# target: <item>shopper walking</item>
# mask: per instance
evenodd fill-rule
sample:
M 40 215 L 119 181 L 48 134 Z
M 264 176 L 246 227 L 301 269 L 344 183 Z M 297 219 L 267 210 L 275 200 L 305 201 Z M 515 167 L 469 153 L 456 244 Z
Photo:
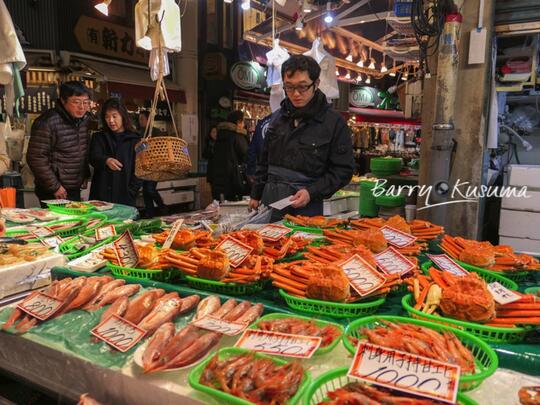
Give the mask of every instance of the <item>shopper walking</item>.
M 247 152 L 249 144 L 247 132 L 244 127 L 243 111 L 232 111 L 227 118 L 227 122 L 218 124 L 218 132 L 216 141 L 214 147 L 214 155 L 212 161 L 212 193 L 215 200 L 223 200 L 236 201 L 241 199 L 243 195 L 249 193 L 249 188 L 245 171 Z
M 218 131 L 216 125 L 212 125 L 209 132 L 206 140 L 206 144 L 203 152 L 202 157 L 207 160 L 207 182 L 211 184 L 213 175 L 213 165 L 214 149 Z
M 154 204 L 156 204 L 160 215 L 165 215 L 167 212 L 167 208 L 161 196 L 157 190 L 157 181 L 143 180 L 142 184 L 143 194 L 143 198 L 145 206 L 145 217 L 150 218 L 156 216 L 156 212 Z M 150 112 L 146 110 L 144 110 L 139 113 L 138 120 L 140 136 L 144 136 L 145 130 L 148 124 Z M 161 131 L 154 126 L 151 130 L 151 136 L 158 136 L 162 135 Z
M 100 115 L 102 126 L 102 131 L 93 135 L 90 147 L 90 163 L 94 169 L 90 193 L 90 198 L 109 202 L 135 206 L 136 197 L 142 183 L 135 175 L 135 145 L 139 142 L 140 138 L 136 132 L 125 106 L 117 98 L 111 98 L 104 102 Z
M 40 200 L 65 199 L 80 201 L 80 190 L 87 188 L 87 181 L 90 174 L 87 155 L 90 140 L 87 128 L 88 111 L 91 103 L 90 92 L 80 81 L 70 81 L 62 84 L 60 88 L 60 97 L 57 101 L 55 107 L 41 114 L 33 123 L 26 156 L 27 163 L 34 176 L 35 193 Z
M 277 220 L 286 213 L 311 216 L 323 214 L 323 199 L 331 197 L 337 190 L 349 183 L 354 169 L 353 155 L 350 131 L 340 114 L 332 110 L 326 100 L 326 96 L 318 88 L 320 82 L 319 77 L 321 69 L 313 58 L 302 55 L 294 55 L 282 65 L 282 75 L 286 97 L 281 104 L 281 108 L 273 114 L 266 135 L 263 148 L 256 172 L 256 185 L 252 188 L 250 206 L 255 209 L 262 202 L 267 205 L 290 196 L 291 206 L 274 214 L 273 219 Z

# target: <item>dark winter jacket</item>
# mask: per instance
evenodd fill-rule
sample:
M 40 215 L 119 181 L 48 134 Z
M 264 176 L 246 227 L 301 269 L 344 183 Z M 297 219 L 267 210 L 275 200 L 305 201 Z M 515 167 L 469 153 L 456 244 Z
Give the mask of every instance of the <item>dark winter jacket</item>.
M 88 164 L 88 148 L 90 139 L 87 128 L 87 115 L 81 119 L 73 119 L 65 109 L 59 100 L 54 108 L 50 109 L 39 116 L 33 123 L 26 158 L 28 164 L 34 176 L 36 187 L 48 193 L 54 193 L 62 186 L 68 190 L 79 190 L 82 184 L 90 175 Z
M 250 176 L 255 176 L 256 172 L 256 165 L 262 151 L 263 147 L 264 140 L 272 115 L 269 115 L 259 120 L 257 124 L 250 144 L 249 144 L 246 173 Z
M 242 179 L 238 179 L 239 171 L 239 166 L 245 167 L 249 142 L 246 130 L 239 130 L 236 125 L 232 123 L 225 122 L 219 124 L 217 138 L 214 147 L 214 155 L 212 159 L 212 189 L 214 194 L 222 194 L 230 196 L 234 195 L 240 197 L 244 194 L 245 190 L 238 189 L 238 184 Z
M 135 146 L 140 140 L 138 134 L 134 132 L 113 133 L 107 130 L 93 135 L 90 146 L 90 163 L 94 169 L 94 173 L 92 179 L 90 193 L 90 198 L 100 200 L 134 206 L 135 204 L 137 193 L 143 182 L 135 176 Z M 106 160 L 111 157 L 120 161 L 124 167 L 119 171 L 113 171 L 106 164 Z
M 257 165 L 256 183 L 251 192 L 251 197 L 260 200 L 263 194 L 264 189 L 269 179 L 268 172 L 269 167 L 277 167 L 279 171 L 288 170 L 298 173 L 313 180 L 305 187 L 309 193 L 311 201 L 321 201 L 332 196 L 339 189 L 349 183 L 353 173 L 354 165 L 352 146 L 350 131 L 345 121 L 340 114 L 330 108 L 323 93 L 318 90 L 306 109 L 298 110 L 292 108 L 288 99 L 284 100 L 280 109 L 273 114 L 264 141 L 263 151 Z

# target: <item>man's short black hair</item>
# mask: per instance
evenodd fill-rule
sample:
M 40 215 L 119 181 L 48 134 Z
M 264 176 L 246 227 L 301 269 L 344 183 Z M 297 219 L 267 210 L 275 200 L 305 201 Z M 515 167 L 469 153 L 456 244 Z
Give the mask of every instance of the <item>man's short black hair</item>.
M 283 63 L 281 73 L 284 80 L 285 76 L 289 76 L 293 75 L 297 71 L 307 71 L 309 76 L 312 81 L 316 81 L 320 75 L 321 69 L 318 63 L 311 57 L 303 55 L 292 55 L 288 60 Z
M 70 97 L 75 96 L 82 96 L 87 95 L 90 99 L 91 95 L 90 90 L 80 81 L 69 81 L 61 84 L 60 89 L 60 98 L 65 101 Z
M 242 111 L 238 110 L 230 112 L 227 117 L 227 122 L 228 122 L 236 124 L 244 119 L 244 114 Z

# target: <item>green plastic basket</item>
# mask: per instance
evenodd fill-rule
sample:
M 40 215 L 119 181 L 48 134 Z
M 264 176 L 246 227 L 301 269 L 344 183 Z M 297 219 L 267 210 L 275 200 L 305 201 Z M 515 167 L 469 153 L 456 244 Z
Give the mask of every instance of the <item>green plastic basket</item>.
M 481 270 L 481 271 L 496 275 L 513 281 L 516 283 L 520 283 L 526 280 L 533 271 L 503 271 L 499 272 L 482 268 L 468 264 L 458 260 L 454 260 L 459 264 L 467 270 L 477 272 L 477 270 Z
M 26 230 L 20 230 L 14 229 L 16 230 L 11 230 L 7 229 L 5 235 L 8 237 L 17 238 L 23 235 L 30 234 L 32 233 Z M 25 241 L 29 243 L 33 243 L 38 242 L 41 240 L 38 238 L 35 238 L 31 239 L 26 239 Z
M 534 287 L 529 287 L 524 290 L 524 293 L 526 294 L 530 294 L 537 295 L 538 297 L 540 288 L 539 286 L 532 286 Z
M 87 223 L 88 225 L 88 220 L 84 218 L 78 217 L 74 218 L 65 220 L 59 220 L 46 223 L 44 226 L 48 226 L 68 223 L 73 222 L 81 222 L 79 225 L 65 230 L 55 231 L 54 234 L 59 236 L 63 238 L 77 235 L 86 229 Z
M 108 217 L 104 214 L 97 212 L 93 212 L 89 214 L 84 216 L 84 217 L 90 224 L 90 220 L 95 219 L 99 221 L 95 223 L 97 224 L 91 225 L 89 224 L 86 228 L 86 230 L 94 230 L 105 225 L 106 224 L 108 224 Z
M 380 196 L 375 198 L 375 202 L 377 206 L 380 206 L 388 208 L 393 208 L 400 207 L 404 206 L 406 201 L 405 197 L 401 195 L 397 196 L 392 196 L 382 195 Z
M 227 283 L 215 280 L 212 280 L 185 275 L 185 278 L 189 286 L 196 289 L 213 292 L 221 294 L 236 296 L 247 295 L 254 294 L 263 290 L 264 288 L 265 281 L 258 281 L 256 282 L 243 284 L 239 283 Z
M 60 214 L 69 215 L 85 215 L 91 212 L 91 211 L 95 211 L 95 207 L 89 204 L 83 203 L 86 208 L 68 208 L 64 206 L 66 205 L 60 204 L 47 204 L 49 210 L 56 213 Z
M 358 381 L 357 379 L 347 376 L 349 368 L 347 367 L 342 367 L 327 372 L 321 375 L 311 383 L 304 396 L 303 405 L 316 405 L 320 403 L 323 403 L 328 400 L 327 393 L 334 391 L 344 386 L 349 383 Z M 457 403 L 463 405 L 478 405 L 475 401 L 458 392 L 457 399 Z
M 464 391 L 476 388 L 488 377 L 492 375 L 496 370 L 498 366 L 498 358 L 494 350 L 486 343 L 482 340 L 464 331 L 439 324 L 410 318 L 394 316 L 372 316 L 353 321 L 347 326 L 343 340 L 344 345 L 348 351 L 352 354 L 356 353 L 356 348 L 348 338 L 350 336 L 358 339 L 362 337 L 361 329 L 366 328 L 372 329 L 378 326 L 384 326 L 381 320 L 397 323 L 406 323 L 426 327 L 434 330 L 438 332 L 448 331 L 454 333 L 464 346 L 471 351 L 475 359 L 476 373 L 461 375 L 459 388 Z
M 291 308 L 302 312 L 333 317 L 336 318 L 347 318 L 354 317 L 373 315 L 379 307 L 385 302 L 385 298 L 382 298 L 366 302 L 358 303 L 339 303 L 305 298 L 295 297 L 280 289 L 279 293 L 284 299 L 287 305 Z
M 483 325 L 430 314 L 423 313 L 412 306 L 413 297 L 410 293 L 402 298 L 402 305 L 411 317 L 453 327 L 467 332 L 489 343 L 519 343 L 523 341 L 526 335 L 532 328 L 517 327 L 511 328 L 506 328 Z
M 86 249 L 82 250 L 76 250 L 75 246 L 79 239 L 79 235 L 78 235 L 65 241 L 59 245 L 59 249 L 62 254 L 66 256 L 68 260 L 73 260 L 80 257 L 90 253 L 94 250 L 107 244 L 112 242 L 116 237 L 110 237 L 105 239 Z
M 470 266 L 466 267 L 460 262 L 456 262 L 458 263 L 467 270 L 473 272 L 477 273 L 487 283 L 498 282 L 505 287 L 512 290 L 517 290 L 518 286 L 515 282 L 506 278 L 495 272 L 489 271 L 481 268 Z M 428 274 L 429 268 L 433 266 L 438 267 L 431 261 L 425 261 L 421 266 L 422 271 L 426 274 Z
M 310 227 L 306 227 L 297 225 L 287 220 L 283 221 L 284 226 L 285 226 L 295 231 L 300 231 L 310 233 L 323 235 L 323 230 L 322 228 Z M 324 228 L 327 229 L 335 229 L 333 228 Z
M 322 355 L 327 353 L 333 350 L 337 345 L 341 339 L 344 332 L 344 328 L 340 325 L 335 323 L 307 317 L 296 315 L 277 313 L 272 313 L 264 316 L 260 318 L 253 324 L 248 329 L 258 329 L 258 324 L 263 321 L 268 321 L 277 319 L 292 318 L 307 321 L 311 321 L 315 323 L 317 327 L 321 327 L 322 328 L 329 325 L 333 326 L 337 328 L 341 331 L 341 336 L 335 339 L 335 340 L 325 347 L 321 347 L 316 351 L 314 355 Z
M 114 276 L 122 278 L 126 277 L 135 278 L 143 280 L 151 280 L 169 283 L 176 279 L 180 278 L 180 272 L 177 270 L 168 269 L 160 270 L 145 269 L 131 268 L 123 267 L 115 265 L 109 262 L 107 265 L 107 267 L 111 272 Z
M 247 405 L 252 405 L 253 403 L 246 400 L 221 391 L 217 389 L 201 384 L 200 381 L 201 376 L 206 366 L 214 356 L 209 356 L 204 362 L 196 366 L 189 374 L 188 379 L 190 386 L 196 390 L 206 393 L 218 399 L 218 403 L 222 404 Z M 300 385 L 295 395 L 285 403 L 289 405 L 294 405 L 300 402 L 304 392 L 308 387 L 311 381 L 310 373 L 305 371 Z M 236 355 L 240 355 L 248 353 L 252 353 L 251 351 L 237 348 L 221 348 L 217 354 L 220 360 L 229 358 Z M 264 358 L 269 359 L 277 365 L 286 365 L 288 362 L 273 356 L 269 356 L 259 353 L 253 354 L 257 358 Z

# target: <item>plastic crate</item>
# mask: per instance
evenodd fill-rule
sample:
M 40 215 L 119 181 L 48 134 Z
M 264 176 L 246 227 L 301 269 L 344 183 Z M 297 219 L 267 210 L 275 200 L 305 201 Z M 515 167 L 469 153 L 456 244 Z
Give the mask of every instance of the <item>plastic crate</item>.
M 185 276 L 188 285 L 193 288 L 196 289 L 213 292 L 221 294 L 236 296 L 254 294 L 263 290 L 264 288 L 265 281 L 261 281 L 250 283 L 240 284 L 242 283 L 225 283 L 220 281 L 212 280 L 190 276 Z
M 464 391 L 476 388 L 488 377 L 492 375 L 496 370 L 498 366 L 498 358 L 494 350 L 486 343 L 482 340 L 465 331 L 460 330 L 443 325 L 411 318 L 392 316 L 371 316 L 354 321 L 347 326 L 343 340 L 345 348 L 352 354 L 356 353 L 356 348 L 348 337 L 361 338 L 361 329 L 366 328 L 371 329 L 378 326 L 385 326 L 380 320 L 393 322 L 398 324 L 405 323 L 416 325 L 432 329 L 438 332 L 452 332 L 461 342 L 466 348 L 470 350 L 475 359 L 476 371 L 474 374 L 461 374 L 459 388 Z
M 58 204 L 47 204 L 50 211 L 60 214 L 69 215 L 85 215 L 91 212 L 91 211 L 95 211 L 95 207 L 89 204 L 82 204 L 85 205 L 85 208 L 68 208 L 64 205 Z
M 107 267 L 111 272 L 115 276 L 122 278 L 127 277 L 139 279 L 144 280 L 151 280 L 169 283 L 177 279 L 181 278 L 181 273 L 177 270 L 158 270 L 146 269 L 130 268 L 118 266 L 108 262 Z

